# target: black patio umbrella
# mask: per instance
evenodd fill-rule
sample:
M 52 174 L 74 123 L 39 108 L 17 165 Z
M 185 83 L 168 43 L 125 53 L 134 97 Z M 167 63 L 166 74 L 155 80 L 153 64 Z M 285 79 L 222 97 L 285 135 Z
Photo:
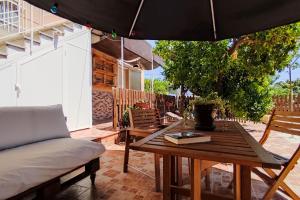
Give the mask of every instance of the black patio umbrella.
M 58 15 L 80 24 L 92 26 L 90 27 L 110 33 L 112 32 L 124 37 L 138 39 L 171 40 L 219 40 L 227 38 L 231 38 L 299 21 L 300 19 L 300 0 L 26 0 L 30 3 L 40 8 L 50 11 L 51 8 Z

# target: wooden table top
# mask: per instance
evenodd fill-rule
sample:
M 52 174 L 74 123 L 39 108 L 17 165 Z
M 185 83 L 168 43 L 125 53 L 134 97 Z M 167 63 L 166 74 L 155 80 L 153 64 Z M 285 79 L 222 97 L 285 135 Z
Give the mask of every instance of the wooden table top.
M 136 150 L 156 153 L 161 154 L 168 154 L 177 156 L 186 157 L 203 160 L 207 160 L 228 163 L 240 164 L 255 167 L 260 167 L 280 169 L 280 165 L 269 152 L 264 149 L 238 122 L 230 121 L 215 121 L 216 128 L 213 132 L 195 130 L 192 128 L 183 126 L 183 120 L 179 121 L 174 123 L 168 127 L 157 132 L 137 142 L 130 145 L 130 148 Z M 201 143 L 178 145 L 170 142 L 164 139 L 164 134 L 178 132 L 181 131 L 191 131 L 200 132 L 206 135 L 211 135 L 211 141 L 206 143 Z

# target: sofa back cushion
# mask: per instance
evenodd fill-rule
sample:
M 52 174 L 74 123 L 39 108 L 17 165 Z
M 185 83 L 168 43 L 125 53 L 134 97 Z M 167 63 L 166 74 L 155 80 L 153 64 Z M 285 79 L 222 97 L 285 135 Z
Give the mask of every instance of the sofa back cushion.
M 65 120 L 61 105 L 54 105 L 52 106 L 26 107 L 0 107 L 0 150 L 10 148 L 16 147 L 22 145 L 46 140 L 51 139 L 59 138 L 70 137 L 69 131 L 68 131 Z

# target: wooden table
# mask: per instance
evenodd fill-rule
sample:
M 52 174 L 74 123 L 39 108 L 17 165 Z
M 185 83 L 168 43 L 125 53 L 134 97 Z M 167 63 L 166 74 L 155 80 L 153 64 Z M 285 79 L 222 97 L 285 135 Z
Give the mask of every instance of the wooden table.
M 202 143 L 182 145 L 177 145 L 166 141 L 163 137 L 164 133 L 169 133 L 181 131 L 189 131 L 194 129 L 183 126 L 183 120 L 181 120 L 172 124 L 168 127 L 153 134 L 137 142 L 130 145 L 130 148 L 136 150 L 157 153 L 163 155 L 163 199 L 166 200 L 174 198 L 171 193 L 178 187 L 172 185 L 174 176 L 173 171 L 172 160 L 176 156 L 191 158 L 191 172 L 191 191 L 190 189 L 191 198 L 195 200 L 205 199 L 222 199 L 222 197 L 212 198 L 203 193 L 201 196 L 201 160 L 216 161 L 226 163 L 233 163 L 234 167 L 234 178 L 235 182 L 234 187 L 234 199 L 251 200 L 251 167 L 263 167 L 267 168 L 280 169 L 280 164 L 274 159 L 272 155 L 265 150 L 238 122 L 228 121 L 216 121 L 216 130 L 212 132 L 207 132 L 201 131 L 201 133 L 211 136 L 212 141 L 207 143 Z

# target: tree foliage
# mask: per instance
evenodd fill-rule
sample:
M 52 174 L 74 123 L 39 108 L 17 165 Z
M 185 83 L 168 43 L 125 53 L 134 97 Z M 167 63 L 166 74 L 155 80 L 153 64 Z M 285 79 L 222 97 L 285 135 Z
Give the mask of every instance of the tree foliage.
M 271 76 L 275 75 L 275 72 L 283 70 L 291 61 L 298 51 L 299 45 L 298 39 L 300 35 L 300 24 L 292 24 L 265 31 L 251 34 L 232 39 L 215 42 L 185 41 L 158 41 L 154 51 L 164 59 L 165 65 L 163 66 L 166 78 L 176 87 L 182 86 L 182 94 L 189 90 L 195 94 L 201 96 L 206 96 L 215 91 L 220 97 L 229 102 L 231 108 L 237 116 L 247 118 L 253 120 L 259 120 L 262 115 L 268 110 L 272 103 L 270 87 L 272 81 Z
M 153 85 L 154 93 L 159 94 L 165 94 L 165 95 L 169 94 L 170 83 L 167 81 L 166 80 L 154 79 Z M 144 88 L 146 92 L 151 92 L 151 80 L 149 79 L 145 79 Z
M 289 81 L 283 81 L 275 83 L 272 87 L 272 95 L 275 96 L 285 96 L 289 95 L 290 89 L 291 88 L 292 88 L 293 94 L 300 94 L 300 79 L 298 79 L 296 80 L 291 82 L 291 84 L 290 85 Z

